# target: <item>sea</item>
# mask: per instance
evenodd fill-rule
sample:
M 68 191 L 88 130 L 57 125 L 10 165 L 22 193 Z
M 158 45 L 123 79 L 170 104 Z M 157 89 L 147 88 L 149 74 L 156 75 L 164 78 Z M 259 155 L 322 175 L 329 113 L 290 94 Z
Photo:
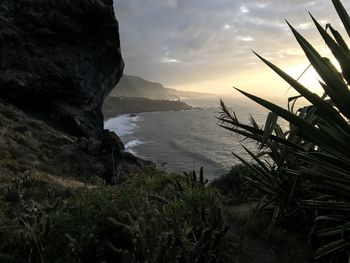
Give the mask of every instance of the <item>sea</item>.
M 217 118 L 220 114 L 219 102 L 219 98 L 207 98 L 205 99 L 192 99 L 183 101 L 196 108 L 192 110 L 184 111 L 152 112 L 135 114 L 128 114 L 119 116 L 106 120 L 104 125 L 106 129 L 114 131 L 118 134 L 125 145 L 127 151 L 147 160 L 154 162 L 160 169 L 164 169 L 169 172 L 180 173 L 189 172 L 193 170 L 198 171 L 202 166 L 204 169 L 204 174 L 207 179 L 212 180 L 221 176 L 229 171 L 231 167 L 241 162 L 232 155 L 233 152 L 246 159 L 251 160 L 246 151 L 242 147 L 242 143 L 253 152 L 258 150 L 257 143 L 222 128 L 218 126 L 218 122 Z M 269 110 L 267 110 L 257 104 L 246 99 L 231 98 L 223 101 L 225 101 L 226 105 L 234 111 L 241 122 L 248 123 L 251 115 L 256 121 L 260 126 L 264 125 Z M 287 125 L 284 121 L 283 126 Z

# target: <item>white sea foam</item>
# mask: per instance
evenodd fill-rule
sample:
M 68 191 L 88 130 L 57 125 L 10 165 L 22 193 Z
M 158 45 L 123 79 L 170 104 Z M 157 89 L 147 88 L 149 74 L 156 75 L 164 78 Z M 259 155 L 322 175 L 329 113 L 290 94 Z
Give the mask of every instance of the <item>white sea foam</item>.
M 104 128 L 115 132 L 121 137 L 130 134 L 134 133 L 137 128 L 138 130 L 138 126 L 133 122 L 137 120 L 136 118 L 138 117 L 130 117 L 127 115 L 121 115 L 121 116 L 107 120 L 104 125 Z
M 126 151 L 127 150 L 131 148 L 133 148 L 137 146 L 146 143 L 140 140 L 136 139 L 134 140 L 133 140 L 125 144 Z
M 125 151 L 131 153 L 135 155 L 136 155 L 138 154 L 134 151 L 134 147 L 135 147 L 139 145 L 146 143 L 140 140 L 136 139 L 135 140 L 129 141 L 129 142 L 125 144 Z
M 104 128 L 116 132 L 121 138 L 125 145 L 125 151 L 131 153 L 135 155 L 136 153 L 133 149 L 139 145 L 146 143 L 138 139 L 130 139 L 134 136 L 132 136 L 139 127 L 136 123 L 142 119 L 141 117 L 137 115 L 138 116 L 120 115 L 122 116 L 117 117 L 107 120 L 104 124 Z
M 137 115 L 133 117 L 132 116 L 132 121 L 135 122 L 140 121 L 142 119 L 140 115 L 141 114 Z

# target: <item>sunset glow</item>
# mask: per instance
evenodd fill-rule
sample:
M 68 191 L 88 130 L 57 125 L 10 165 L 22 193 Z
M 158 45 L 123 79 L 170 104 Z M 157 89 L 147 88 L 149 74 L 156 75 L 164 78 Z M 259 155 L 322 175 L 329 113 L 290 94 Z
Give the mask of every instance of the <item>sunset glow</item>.
M 136 75 L 152 81 L 159 82 L 169 88 L 174 88 L 182 90 L 201 91 L 224 95 L 231 94 L 235 96 L 239 94 L 232 92 L 232 85 L 259 95 L 273 97 L 282 97 L 296 94 L 293 90 L 258 59 L 250 50 L 254 50 L 296 78 L 309 66 L 308 62 L 293 36 L 284 19 L 286 19 L 316 47 L 322 56 L 331 57 L 306 10 L 310 11 L 324 26 L 329 22 L 342 33 L 343 29 L 330 2 L 326 1 L 286 1 L 271 0 L 267 1 L 233 1 L 225 0 L 215 1 L 207 0 L 203 1 L 195 0 L 191 1 L 161 0 L 132 0 L 128 1 L 118 1 L 116 12 L 119 19 L 121 35 L 122 51 L 126 65 L 125 74 Z M 306 86 L 316 93 L 321 92 L 318 82 L 319 78 L 311 67 L 299 80 Z M 344 2 L 346 8 L 350 5 Z

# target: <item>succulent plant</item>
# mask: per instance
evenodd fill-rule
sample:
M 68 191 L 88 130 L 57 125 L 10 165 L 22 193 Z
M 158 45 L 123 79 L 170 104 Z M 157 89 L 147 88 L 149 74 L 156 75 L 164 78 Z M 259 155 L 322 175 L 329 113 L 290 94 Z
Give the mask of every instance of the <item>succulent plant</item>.
M 263 211 L 270 210 L 272 215 L 271 226 L 281 219 L 296 218 L 300 221 L 303 216 L 306 222 L 313 222 L 309 229 L 311 229 L 310 245 L 314 252 L 312 259 L 329 262 L 342 262 L 349 257 L 350 245 L 349 239 L 350 221 L 349 213 L 350 209 L 350 94 L 349 86 L 350 80 L 350 51 L 342 35 L 329 24 L 324 29 L 314 17 L 310 14 L 317 29 L 342 69 L 340 73 L 332 63 L 330 59 L 322 57 L 312 45 L 292 26 L 287 22 L 295 37 L 311 64 L 322 80 L 320 84 L 323 89 L 324 94 L 320 96 L 310 91 L 275 65 L 256 53 L 261 60 L 294 88 L 300 95 L 289 100 L 294 103 L 297 98 L 304 97 L 310 104 L 293 113 L 293 106 L 285 109 L 266 100 L 241 90 L 237 89 L 242 94 L 271 111 L 266 120 L 265 127 L 261 129 L 252 118 L 250 125 L 241 123 L 233 112 L 231 112 L 222 101 L 222 114 L 218 117 L 221 127 L 256 141 L 260 144 L 260 152 L 256 154 L 243 146 L 254 162 L 252 163 L 246 161 L 236 154 L 233 154 L 254 172 L 249 174 L 245 178 L 252 188 L 257 189 L 262 197 L 258 210 Z M 340 0 L 332 0 L 336 10 L 347 32 L 350 37 L 350 18 Z M 278 123 L 278 117 L 285 119 L 290 123 L 290 130 L 284 132 Z

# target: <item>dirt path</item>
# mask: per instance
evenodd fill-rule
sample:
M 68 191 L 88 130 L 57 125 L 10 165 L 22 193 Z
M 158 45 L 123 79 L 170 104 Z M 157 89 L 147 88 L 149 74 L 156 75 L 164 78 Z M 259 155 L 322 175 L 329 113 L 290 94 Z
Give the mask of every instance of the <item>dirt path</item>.
M 308 258 L 304 244 L 304 240 L 296 234 L 288 232 L 285 230 L 277 229 L 269 236 L 266 232 L 266 220 L 257 218 L 254 222 L 248 225 L 244 224 L 250 219 L 256 205 L 255 203 L 247 203 L 239 205 L 227 207 L 229 216 L 228 221 L 231 227 L 227 237 L 232 241 L 228 249 L 230 252 L 230 257 L 228 262 L 239 263 L 292 263 L 296 262 L 301 263 L 308 262 L 307 258 Z

